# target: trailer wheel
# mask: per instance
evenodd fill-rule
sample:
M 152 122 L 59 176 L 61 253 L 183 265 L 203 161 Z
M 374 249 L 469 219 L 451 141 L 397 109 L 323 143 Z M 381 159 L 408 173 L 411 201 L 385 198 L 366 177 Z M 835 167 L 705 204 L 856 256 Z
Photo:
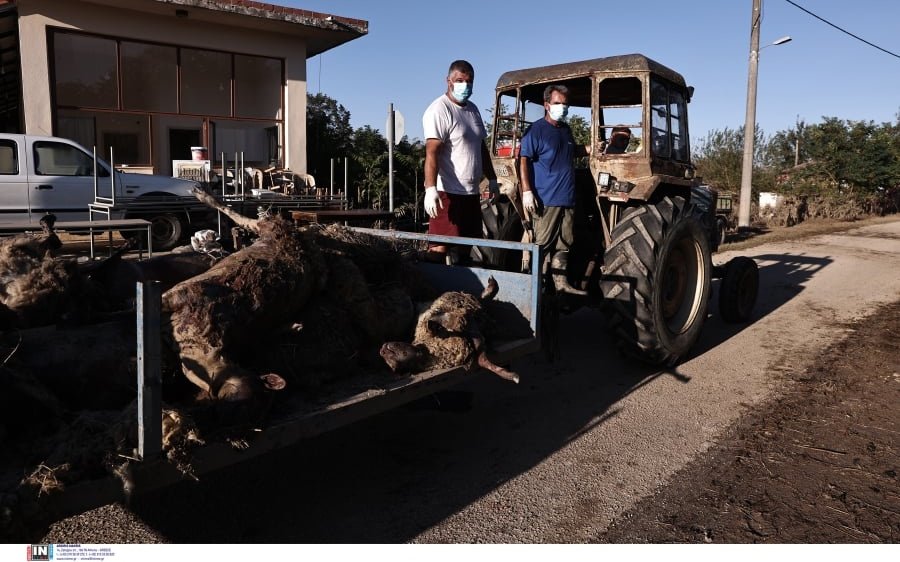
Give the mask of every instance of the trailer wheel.
M 754 260 L 746 257 L 735 257 L 725 265 L 725 271 L 719 289 L 719 307 L 722 318 L 729 323 L 741 323 L 749 320 L 757 299 L 759 283 L 758 267 Z
M 605 254 L 601 288 L 610 309 L 610 323 L 622 351 L 654 364 L 674 365 L 689 351 L 698 338 L 706 315 L 712 270 L 709 237 L 700 218 L 700 211 L 681 197 L 665 197 L 655 203 L 626 209 L 611 235 L 612 241 Z

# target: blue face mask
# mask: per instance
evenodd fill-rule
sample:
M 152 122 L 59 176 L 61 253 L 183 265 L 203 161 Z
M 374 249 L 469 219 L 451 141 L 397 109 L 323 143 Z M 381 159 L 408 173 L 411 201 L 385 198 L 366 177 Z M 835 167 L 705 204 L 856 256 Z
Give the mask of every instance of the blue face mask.
M 453 97 L 460 103 L 465 103 L 471 95 L 472 91 L 472 87 L 471 83 L 465 82 L 454 82 L 452 92 Z
M 564 121 L 568 113 L 568 105 L 562 104 L 556 103 L 558 104 L 550 104 L 548 110 L 550 117 L 553 121 Z

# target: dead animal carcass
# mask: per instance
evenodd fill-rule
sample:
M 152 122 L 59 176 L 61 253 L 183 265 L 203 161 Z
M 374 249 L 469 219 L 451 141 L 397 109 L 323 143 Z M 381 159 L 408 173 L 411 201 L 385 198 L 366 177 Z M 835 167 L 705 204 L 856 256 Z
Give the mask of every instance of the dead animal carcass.
M 163 327 L 165 336 L 179 357 L 184 375 L 202 390 L 206 397 L 216 400 L 240 401 L 252 399 L 265 389 L 280 390 L 286 385 L 284 379 L 273 372 L 257 376 L 240 364 L 247 354 L 265 343 L 272 334 L 285 329 L 314 292 L 320 290 L 326 279 L 327 272 L 321 253 L 309 234 L 301 231 L 288 221 L 276 217 L 251 223 L 260 237 L 255 243 L 221 260 L 206 272 L 178 284 L 163 295 L 163 312 L 168 318 Z
M 251 399 L 266 389 L 279 390 L 287 384 L 282 375 L 313 372 L 313 379 L 336 357 L 355 358 L 351 350 L 372 349 L 372 359 L 377 359 L 378 346 L 386 340 L 411 335 L 415 319 L 413 299 L 426 298 L 430 292 L 401 257 L 386 241 L 338 227 L 300 227 L 280 216 L 256 220 L 237 215 L 201 191 L 196 197 L 230 217 L 238 226 L 258 234 L 256 242 L 221 260 L 208 271 L 175 286 L 163 295 L 164 331 L 179 357 L 184 374 L 211 400 L 242 401 Z M 335 361 L 336 371 L 348 371 L 351 361 Z M 333 338 L 321 337 L 330 329 L 341 336 Z M 287 348 L 290 353 L 276 353 Z
M 52 324 L 86 304 L 86 300 L 72 296 L 83 293 L 75 261 L 70 259 L 55 259 L 52 253 L 62 245 L 55 233 L 50 232 L 39 236 L 20 235 L 0 240 L 0 329 L 29 327 Z
M 384 343 L 379 353 L 391 369 L 396 372 L 414 372 L 462 366 L 472 369 L 476 366 L 482 367 L 507 380 L 519 382 L 518 375 L 491 362 L 487 357 L 484 333 L 490 319 L 485 313 L 482 301 L 493 299 L 498 289 L 496 281 L 491 277 L 484 292 L 480 298 L 468 293 L 455 291 L 442 293 L 419 318 L 412 343 L 397 341 Z

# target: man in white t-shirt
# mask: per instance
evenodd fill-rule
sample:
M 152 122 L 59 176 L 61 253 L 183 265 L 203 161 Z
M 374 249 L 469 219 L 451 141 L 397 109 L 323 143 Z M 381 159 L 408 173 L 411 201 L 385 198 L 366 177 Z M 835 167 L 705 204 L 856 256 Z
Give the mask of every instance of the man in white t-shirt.
M 428 232 L 432 234 L 478 238 L 482 238 L 482 226 L 479 185 L 483 176 L 496 184 L 496 176 L 485 142 L 486 130 L 477 106 L 470 99 L 474 78 L 474 69 L 468 61 L 456 60 L 450 66 L 447 79 L 447 91 L 428 106 L 423 117 L 423 127 L 426 140 L 425 171 L 424 175 L 425 187 L 424 208 L 430 218 Z M 432 245 L 429 249 L 430 257 L 443 262 L 447 253 L 446 245 Z

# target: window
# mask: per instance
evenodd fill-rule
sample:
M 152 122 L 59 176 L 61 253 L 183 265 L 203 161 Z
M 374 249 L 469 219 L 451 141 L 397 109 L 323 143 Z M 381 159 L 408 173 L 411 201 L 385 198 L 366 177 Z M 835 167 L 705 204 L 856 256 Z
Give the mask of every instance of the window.
M 93 159 L 85 153 L 70 145 L 48 141 L 39 141 L 34 143 L 34 153 L 35 171 L 37 175 L 52 176 L 93 176 Z
M 60 136 L 75 141 L 90 152 L 96 146 L 98 157 L 109 160 L 111 147 L 113 151 L 114 165 L 151 166 L 150 131 L 150 118 L 145 114 L 134 114 L 119 112 L 94 112 L 71 110 L 60 110 L 58 131 Z
M 184 148 L 207 143 L 212 147 L 218 143 L 230 153 L 241 151 L 262 163 L 280 162 L 282 157 L 284 63 L 282 59 L 95 36 L 67 30 L 51 31 L 53 75 L 50 80 L 56 92 L 54 133 L 82 145 L 89 153 L 95 146 L 100 157 L 109 159 L 109 147 L 114 149 L 115 165 L 160 166 Z M 166 142 L 169 124 L 157 129 L 160 119 L 165 123 L 173 123 L 176 129 L 189 128 L 210 135 L 190 144 Z M 212 121 L 222 119 L 223 128 L 221 136 L 216 135 Z M 178 125 L 183 118 L 191 121 L 189 126 Z
M 598 137 L 604 154 L 613 157 L 641 152 L 643 146 L 643 126 L 642 122 L 643 96 L 643 88 L 641 79 L 630 77 L 628 78 L 614 78 L 602 79 L 599 84 L 599 96 Z
M 685 121 L 686 111 L 686 105 L 682 93 L 673 89 L 674 90 L 670 90 L 669 103 L 669 110 L 671 127 L 673 151 L 673 159 L 680 161 L 689 161 L 689 145 L 687 131 L 687 125 Z
M 117 52 L 115 40 L 77 34 L 63 33 L 55 33 L 54 38 L 54 62 L 57 103 L 61 105 L 114 109 L 118 108 L 118 89 Z
M 280 119 L 282 84 L 282 62 L 278 59 L 240 55 L 235 55 L 234 59 L 235 75 L 235 116 L 242 117 L 269 119 Z
M 651 88 L 651 141 L 654 155 L 663 158 L 671 158 L 671 146 L 669 136 L 669 130 L 668 117 L 669 113 L 668 96 L 668 90 L 665 85 L 657 81 L 653 81 Z
M 517 106 L 516 91 L 502 93 L 498 106 L 498 113 L 495 117 L 492 130 L 493 143 L 495 156 L 506 157 L 513 156 L 514 149 L 513 145 L 515 138 L 521 138 L 521 132 L 517 135 L 514 134 L 517 116 L 516 110 Z
M 123 103 L 124 109 L 177 113 L 177 49 L 173 47 L 123 41 L 121 45 Z
M 654 80 L 651 86 L 651 130 L 654 155 L 664 158 L 671 158 L 678 161 L 689 161 L 689 142 L 686 118 L 686 102 L 682 92 L 669 83 L 658 80 Z
M 5 175 L 16 175 L 19 173 L 18 166 L 18 159 L 17 146 L 15 142 L 10 140 L 0 140 L 0 174 Z
M 181 113 L 187 113 L 226 116 L 231 116 L 231 56 L 225 53 L 192 49 L 181 49 L 181 78 L 182 82 L 181 97 Z
M 214 134 L 213 153 L 217 155 L 224 152 L 226 160 L 234 157 L 235 153 L 243 153 L 243 160 L 246 165 L 268 166 L 270 163 L 277 162 L 280 156 L 278 144 L 278 128 L 271 123 L 258 123 L 243 121 L 215 121 L 214 126 Z

